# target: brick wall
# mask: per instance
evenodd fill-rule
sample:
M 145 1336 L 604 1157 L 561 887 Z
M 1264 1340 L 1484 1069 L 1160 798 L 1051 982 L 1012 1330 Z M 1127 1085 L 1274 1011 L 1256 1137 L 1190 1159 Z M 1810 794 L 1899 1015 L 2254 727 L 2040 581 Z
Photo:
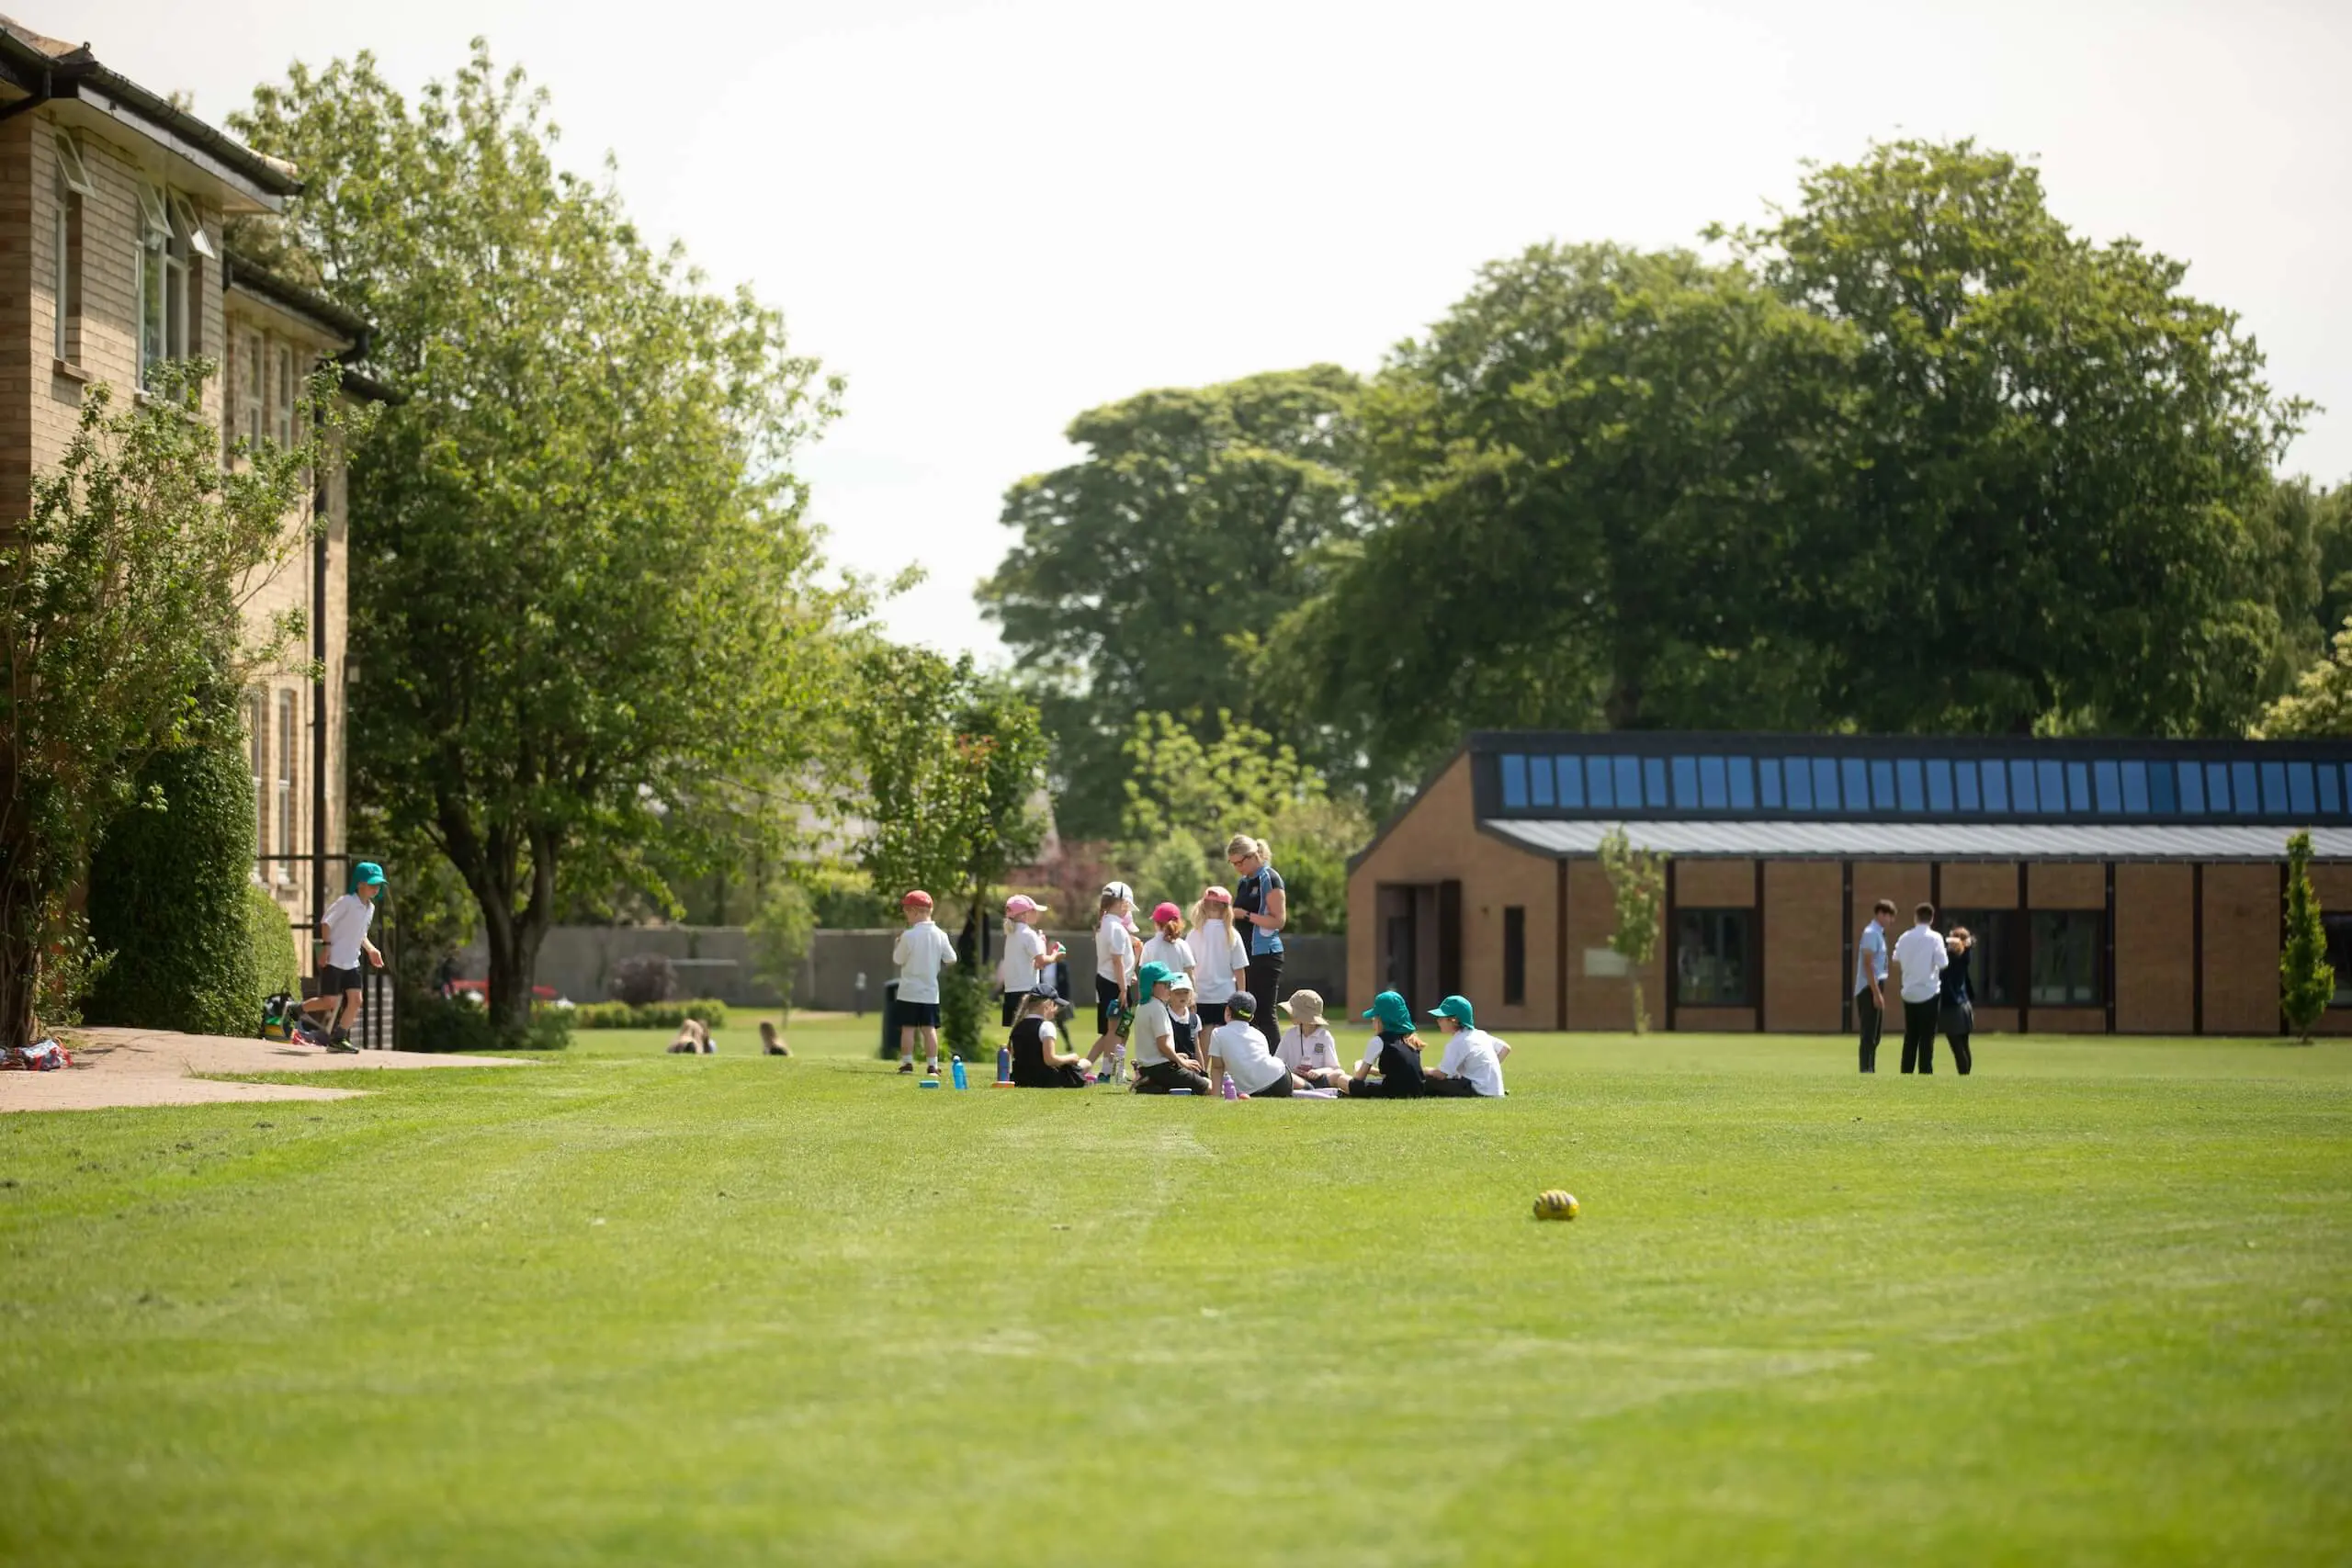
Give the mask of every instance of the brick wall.
M 2105 865 L 2099 862 L 2052 862 L 2032 863 L 2028 874 L 2028 904 L 2030 908 L 2054 910 L 2104 910 L 2106 903 Z
M 1630 1029 L 1633 1021 L 1631 987 L 1625 977 L 1610 973 L 1591 973 L 1592 966 L 1609 969 L 1613 955 L 1602 955 L 1615 927 L 1614 897 L 1610 883 L 1597 860 L 1576 860 L 1568 863 L 1568 934 L 1567 1027 L 1573 1030 L 1616 1031 Z M 1651 960 L 1642 970 L 1644 999 L 1654 1026 L 1663 1026 L 1666 1000 L 1666 944 L 1662 931 Z
M 2204 869 L 2204 1022 L 2208 1033 L 2275 1034 L 2278 1029 L 2279 873 L 2276 863 L 2209 865 Z
M 1844 963 L 1842 920 L 1842 869 L 1838 862 L 1775 860 L 1765 864 L 1765 988 L 1766 1027 L 1771 1031 L 1836 1032 L 1843 1028 L 1843 1000 L 1849 974 Z
M 2115 1023 L 2119 1032 L 2188 1034 L 2193 1031 L 2195 1021 L 2194 974 L 2195 920 L 2193 868 L 2188 865 L 2122 863 L 2116 866 Z
M 1512 847 L 1476 829 L 1468 759 L 1457 757 L 1367 854 L 1350 875 L 1348 957 L 1351 990 L 1369 999 L 1379 974 L 1376 891 L 1381 885 L 1461 881 L 1463 983 L 1485 1023 L 1490 1016 L 1498 1028 L 1550 1029 L 1555 1021 L 1557 863 Z M 1514 905 L 1525 910 L 1526 993 L 1520 1006 L 1503 1006 L 1503 910 Z

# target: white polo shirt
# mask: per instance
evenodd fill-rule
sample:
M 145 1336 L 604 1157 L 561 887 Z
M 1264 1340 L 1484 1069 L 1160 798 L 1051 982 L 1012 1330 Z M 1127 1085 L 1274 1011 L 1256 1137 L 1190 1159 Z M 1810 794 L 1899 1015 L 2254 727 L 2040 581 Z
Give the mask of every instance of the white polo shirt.
M 1926 1002 L 1938 998 L 1940 989 L 1940 975 L 1949 959 L 1943 938 L 1929 924 L 1920 923 L 1905 933 L 1895 943 L 1894 957 L 1902 973 L 1900 994 L 1906 1003 Z
M 1170 1060 L 1169 1051 L 1173 1043 L 1173 1024 L 1170 1011 L 1165 1003 L 1157 999 L 1144 1001 L 1136 1010 L 1130 1033 L 1129 1047 L 1133 1062 L 1138 1068 Z
M 1182 937 L 1172 939 L 1156 933 L 1143 943 L 1141 963 L 1160 963 L 1172 972 L 1181 970 L 1188 975 L 1193 975 L 1196 967 L 1193 950 Z
M 1481 1097 L 1502 1097 L 1506 1092 L 1497 1040 L 1480 1029 L 1459 1030 L 1449 1037 L 1438 1069 L 1449 1077 L 1461 1077 L 1472 1083 Z
M 1024 922 L 1015 925 L 1006 939 L 1005 948 L 998 965 L 999 981 L 1005 991 L 1016 994 L 1035 990 L 1041 982 L 1041 972 L 1035 962 L 1046 953 L 1045 937 L 1033 926 Z
M 1249 1021 L 1236 1020 L 1221 1026 L 1210 1034 L 1209 1054 L 1221 1059 L 1239 1092 L 1254 1095 L 1264 1090 L 1291 1071 L 1269 1052 L 1262 1034 Z
M 1096 937 L 1097 974 L 1100 978 L 1116 983 L 1123 979 L 1120 971 L 1113 965 L 1114 958 L 1124 961 L 1125 978 L 1132 982 L 1136 966 L 1133 959 L 1136 944 L 1132 934 L 1119 917 L 1106 913 L 1099 924 Z
M 905 929 L 894 945 L 894 961 L 899 968 L 899 1001 L 934 1004 L 941 1000 L 939 975 L 944 967 L 956 960 L 951 941 L 936 923 L 927 919 Z
M 1221 1005 L 1229 1000 L 1238 986 L 1238 976 L 1247 966 L 1247 954 L 1234 928 L 1222 919 L 1207 919 L 1196 928 L 1186 944 L 1196 959 L 1194 972 L 1197 1001 Z M 1261 998 L 1261 1006 L 1271 1005 L 1271 998 Z

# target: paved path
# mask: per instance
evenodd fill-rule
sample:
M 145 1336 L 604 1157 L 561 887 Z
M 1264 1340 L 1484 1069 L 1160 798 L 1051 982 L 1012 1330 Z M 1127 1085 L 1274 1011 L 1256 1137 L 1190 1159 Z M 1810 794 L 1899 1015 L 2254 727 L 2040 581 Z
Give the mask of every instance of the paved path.
M 76 1064 L 70 1069 L 43 1073 L 0 1071 L 0 1113 L 255 1100 L 318 1100 L 348 1098 L 361 1091 L 353 1089 L 219 1081 L 200 1075 L 368 1072 L 439 1067 L 527 1066 L 514 1057 L 368 1051 L 333 1055 L 322 1048 L 292 1043 L 126 1028 L 72 1030 L 67 1042 Z

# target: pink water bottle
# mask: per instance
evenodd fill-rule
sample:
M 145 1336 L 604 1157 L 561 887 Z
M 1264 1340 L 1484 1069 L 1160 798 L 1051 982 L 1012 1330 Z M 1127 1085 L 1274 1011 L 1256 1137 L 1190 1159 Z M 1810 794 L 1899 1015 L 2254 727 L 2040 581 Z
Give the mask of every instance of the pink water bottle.
M 1238 1098 L 1237 1087 L 1231 1074 L 1227 1072 L 1223 1075 L 1221 1089 L 1222 1098 L 1227 1100 L 1234 1100 Z

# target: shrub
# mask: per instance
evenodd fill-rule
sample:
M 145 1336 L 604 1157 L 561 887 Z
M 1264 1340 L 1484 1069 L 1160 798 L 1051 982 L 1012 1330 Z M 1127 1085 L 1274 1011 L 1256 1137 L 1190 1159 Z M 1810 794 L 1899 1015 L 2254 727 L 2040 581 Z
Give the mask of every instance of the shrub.
M 242 1036 L 257 1032 L 264 987 L 253 937 L 255 913 L 249 896 L 255 817 L 250 773 L 241 749 L 214 743 L 161 753 L 141 769 L 134 803 L 111 821 L 91 864 L 88 903 L 92 942 L 113 956 L 92 987 L 85 1010 L 90 1021 Z
M 300 998 L 302 987 L 300 954 L 289 921 L 275 899 L 261 886 L 249 881 L 246 885 L 246 907 L 249 919 L 249 934 L 258 982 L 264 998 L 281 993 Z
M 575 1009 L 540 1004 L 534 1007 L 526 1031 L 521 1040 L 509 1043 L 512 1048 L 537 1051 L 566 1050 L 570 1045 Z
M 756 973 L 775 987 L 787 1020 L 799 968 L 809 951 L 816 923 L 813 904 L 806 890 L 789 879 L 779 879 L 772 885 L 747 932 Z
M 714 998 L 695 998 L 635 1006 L 623 1002 L 582 1004 L 568 1010 L 569 1029 L 675 1028 L 691 1017 L 714 1029 L 725 1027 L 728 1015 L 728 1004 Z
M 987 987 L 979 976 L 958 965 L 944 969 L 940 976 L 942 1005 L 942 1044 L 969 1063 L 982 1060 L 982 1035 L 986 1021 L 988 999 Z
M 396 1014 L 398 1031 L 403 1049 L 432 1053 L 451 1053 L 494 1050 L 500 1044 L 486 1008 L 473 1001 L 425 993 L 404 1002 Z
M 617 1000 L 636 1007 L 666 1000 L 675 993 L 675 971 L 669 958 L 658 953 L 636 953 L 618 962 L 606 987 L 610 995 Z

